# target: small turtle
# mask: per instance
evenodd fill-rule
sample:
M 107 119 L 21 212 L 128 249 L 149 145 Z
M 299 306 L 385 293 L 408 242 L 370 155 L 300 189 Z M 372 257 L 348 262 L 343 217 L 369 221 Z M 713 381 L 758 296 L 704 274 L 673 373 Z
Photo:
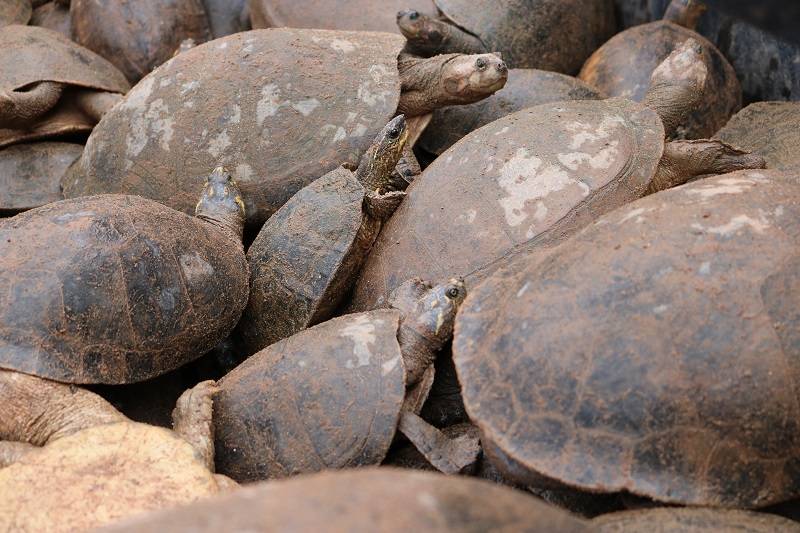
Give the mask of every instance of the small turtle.
M 190 531 L 198 533 L 224 531 L 344 531 L 363 533 L 378 531 L 392 533 L 412 531 L 426 533 L 430 532 L 523 531 L 531 533 L 580 533 L 590 531 L 586 522 L 524 493 L 483 481 L 389 468 L 364 468 L 343 472 L 326 472 L 292 479 L 262 483 L 241 489 L 232 494 L 171 511 L 153 514 L 104 530 L 110 532 Z
M 14 372 L 0 370 L 0 485 L 0 529 L 7 531 L 82 531 L 145 512 L 190 503 L 237 486 L 232 480 L 213 473 L 213 426 L 211 422 L 213 382 L 203 382 L 180 396 L 173 414 L 174 431 L 133 422 L 96 394 L 72 386 Z
M 356 282 L 351 310 L 366 310 L 382 304 L 395 286 L 416 275 L 435 283 L 457 276 L 465 276 L 470 284 L 479 280 L 508 254 L 557 243 L 584 227 L 600 215 L 654 191 L 685 182 L 694 176 L 764 166 L 763 158 L 748 155 L 718 141 L 677 141 L 665 143 L 665 132 L 674 131 L 695 102 L 701 100 L 705 71 L 702 50 L 690 41 L 680 46 L 656 71 L 644 105 L 622 98 L 599 101 L 581 100 L 545 104 L 511 114 L 469 134 L 445 152 L 407 189 L 407 197 L 384 227 Z
M 71 39 L 72 33 L 70 16 L 69 3 L 62 0 L 52 0 L 36 8 L 31 17 L 30 24 L 55 31 L 67 38 Z
M 502 474 L 519 483 L 540 483 L 543 478 L 592 492 L 628 492 L 666 502 L 720 507 L 757 508 L 800 496 L 800 413 L 795 392 L 800 382 L 800 324 L 795 304 L 800 295 L 800 182 L 796 172 L 741 171 L 698 181 L 644 198 L 606 215 L 550 252 L 521 255 L 478 286 L 462 307 L 456 323 L 453 355 L 467 413 L 480 430 L 485 451 Z
M 706 97 L 693 112 L 677 133 L 678 137 L 691 139 L 709 137 L 725 124 L 730 117 L 741 108 L 742 100 L 742 90 L 733 67 L 714 45 L 694 31 L 697 22 L 705 7 L 696 0 L 673 0 L 666 12 L 663 20 L 634 27 L 616 35 L 591 55 L 581 70 L 579 77 L 584 81 L 606 95 L 623 97 L 638 101 L 644 101 L 653 70 L 680 45 L 690 39 L 698 43 L 709 57 Z
M 89 132 L 104 113 L 122 98 L 129 86 L 122 73 L 102 58 L 69 40 L 57 32 L 33 26 L 9 25 L 0 30 L 0 147 L 19 142 L 68 134 Z
M 16 214 L 23 211 L 61 200 L 60 180 L 69 166 L 80 157 L 84 147 L 78 144 L 55 142 L 42 142 L 38 143 L 14 145 L 0 150 L 0 216 Z
M 32 13 L 32 9 L 30 0 L 4 0 L 0 4 L 0 28 L 8 25 L 21 24 L 27 24 L 31 17 Z
M 226 172 L 218 168 L 208 177 L 193 218 L 152 201 L 133 196 L 105 195 L 56 202 L 0 221 L 0 367 L 63 382 L 119 384 L 145 380 L 182 365 L 211 349 L 233 329 L 247 301 L 247 265 L 241 241 L 244 213 L 237 186 Z
M 67 198 L 110 191 L 139 194 L 188 213 L 192 209 L 197 173 L 220 164 L 229 164 L 244 193 L 249 222 L 256 229 L 302 187 L 343 164 L 353 169 L 378 133 L 399 112 L 408 116 L 423 115 L 441 106 L 478 101 L 503 87 L 508 73 L 504 63 L 496 55 L 448 55 L 424 60 L 400 54 L 405 40 L 401 36 L 383 33 L 285 29 L 268 29 L 240 33 L 207 43 L 178 55 L 139 83 L 126 99 L 107 116 L 88 141 L 83 157 L 63 181 Z
M 455 473 L 475 462 L 479 449 L 477 440 L 451 441 L 416 415 L 429 391 L 435 355 L 450 338 L 456 313 L 466 294 L 463 283 L 456 279 L 432 288 L 419 280 L 409 280 L 395 291 L 390 302 L 391 308 L 339 317 L 307 329 L 274 344 L 252 356 L 219 381 L 219 393 L 215 396 L 216 462 L 219 471 L 239 481 L 250 481 L 287 476 L 326 469 L 378 464 L 383 460 L 398 429 L 440 470 Z
M 438 17 L 432 17 L 411 9 L 397 13 L 397 25 L 408 40 L 408 51 L 425 56 L 454 52 L 471 53 L 500 52 L 510 68 L 535 68 L 575 75 L 587 57 L 602 43 L 612 35 L 615 27 L 612 0 L 460 0 L 433 0 L 439 12 Z
M 645 531 L 652 533 L 713 533 L 726 532 L 749 533 L 800 533 L 800 524 L 779 516 L 745 511 L 696 508 L 658 508 L 649 510 L 612 513 L 594 519 L 591 523 L 593 530 L 599 533 L 638 533 Z
M 236 33 L 249 30 L 251 29 L 250 18 L 250 14 L 248 6 L 248 0 L 203 0 L 213 38 L 219 38 Z
M 247 256 L 250 272 L 250 299 L 236 330 L 249 355 L 310 326 L 331 318 L 349 292 L 356 276 L 378 234 L 383 223 L 394 211 L 404 196 L 402 191 L 393 192 L 391 181 L 394 169 L 401 155 L 408 136 L 404 118 L 401 114 L 384 128 L 364 155 L 355 173 L 342 167 L 330 172 L 299 191 L 267 221 L 248 250 Z
M 757 102 L 747 107 L 732 117 L 728 124 L 714 136 L 723 141 L 763 156 L 770 168 L 790 170 L 791 169 L 800 170 L 800 102 Z

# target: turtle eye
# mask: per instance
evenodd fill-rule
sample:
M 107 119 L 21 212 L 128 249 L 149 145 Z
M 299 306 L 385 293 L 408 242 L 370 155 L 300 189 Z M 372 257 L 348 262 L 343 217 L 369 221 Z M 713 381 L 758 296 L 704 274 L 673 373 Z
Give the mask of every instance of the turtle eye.
M 487 65 L 487 61 L 483 58 L 478 58 L 476 61 L 476 65 L 479 70 L 483 70 L 485 69 Z
M 388 135 L 391 139 L 395 139 L 399 137 L 400 133 L 400 132 L 399 128 L 394 127 L 389 130 Z
M 419 14 L 417 11 L 413 10 L 408 14 L 409 20 L 416 20 L 419 18 Z
M 459 289 L 455 287 L 453 287 L 447 290 L 447 296 L 452 299 L 454 299 L 458 297 L 460 293 Z

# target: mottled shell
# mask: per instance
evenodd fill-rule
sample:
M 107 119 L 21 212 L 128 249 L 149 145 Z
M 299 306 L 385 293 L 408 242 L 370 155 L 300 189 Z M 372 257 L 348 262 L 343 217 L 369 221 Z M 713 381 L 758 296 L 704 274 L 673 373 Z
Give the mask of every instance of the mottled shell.
M 298 192 L 267 221 L 248 250 L 247 258 L 250 269 L 250 298 L 236 331 L 249 355 L 315 324 L 331 318 L 349 291 L 369 250 L 369 246 L 379 230 L 379 222 L 365 215 L 363 208 L 365 190 L 350 170 L 339 168 L 318 179 Z
M 4 0 L 0 5 L 0 27 L 15 24 L 27 24 L 32 14 L 32 10 L 30 0 Z
M 193 531 L 198 533 L 235 530 L 267 532 L 288 531 L 346 531 L 356 533 L 387 532 L 433 532 L 524 531 L 532 533 L 574 533 L 590 531 L 584 522 L 525 493 L 483 481 L 460 477 L 387 468 L 367 468 L 341 472 L 328 472 L 288 480 L 269 482 L 241 489 L 236 493 L 174 511 L 154 514 L 126 525 L 109 528 L 108 532 L 161 531 Z
M 658 508 L 649 510 L 624 512 L 607 514 L 593 520 L 591 524 L 598 533 L 638 533 L 645 531 L 652 533 L 715 533 L 726 532 L 749 533 L 800 533 L 800 524 L 778 516 L 768 514 L 734 510 L 683 508 Z
M 600 99 L 599 93 L 576 78 L 552 72 L 533 69 L 513 69 L 509 71 L 506 86 L 493 95 L 474 104 L 446 107 L 435 111 L 429 125 L 420 139 L 418 145 L 430 154 L 439 155 L 467 134 L 493 121 L 525 108 L 547 103 L 566 100 Z
M 71 38 L 71 23 L 70 19 L 69 6 L 65 6 L 55 1 L 50 1 L 35 9 L 31 17 L 30 24 L 55 31 L 67 38 Z
M 248 0 L 203 0 L 208 18 L 212 34 L 214 38 L 219 38 L 239 32 L 250 30 L 251 26 L 249 18 Z
M 419 277 L 438 284 L 456 276 L 464 276 L 471 284 L 497 261 L 515 250 L 552 244 L 581 229 L 602 214 L 642 196 L 654 174 L 664 147 L 664 127 L 654 111 L 626 99 L 598 101 L 575 101 L 546 104 L 514 113 L 472 132 L 441 155 L 410 186 L 405 200 L 382 230 L 356 284 L 352 308 L 361 311 L 382 305 L 392 290 L 408 278 Z
M 490 51 L 502 52 L 504 62 L 511 68 L 535 68 L 571 74 L 577 73 L 586 58 L 613 34 L 615 26 L 612 0 L 434 0 L 436 5 L 444 16 L 469 33 L 476 35 Z
M 229 168 L 242 189 L 250 224 L 261 224 L 303 186 L 345 163 L 354 168 L 377 134 L 395 114 L 401 91 L 396 58 L 405 43 L 403 37 L 387 34 L 276 29 L 240 33 L 202 45 L 181 54 L 138 83 L 122 103 L 107 113 L 88 140 L 85 153 L 63 184 L 68 197 L 104 192 L 126 192 L 154 199 L 191 214 L 205 174 L 222 163 Z
M 105 58 L 121 70 L 133 84 L 152 70 L 172 57 L 182 41 L 191 38 L 198 42 L 204 42 L 211 37 L 207 16 L 201 0 L 167 0 L 136 2 L 121 2 L 117 0 L 71 0 L 70 12 L 74 40 Z
M 396 17 L 399 10 L 414 9 L 423 13 L 433 14 L 436 10 L 432 0 L 250 0 L 251 19 L 254 28 L 283 27 L 328 29 L 335 30 L 398 32 Z
M 9 215 L 61 200 L 60 181 L 67 169 L 83 152 L 83 145 L 67 143 L 43 142 L 39 143 L 16 145 L 0 150 L 0 215 Z
M 0 367 L 65 382 L 118 384 L 139 381 L 162 374 L 202 355 L 224 338 L 234 327 L 247 301 L 247 265 L 243 251 L 232 240 L 211 225 L 139 197 L 107 195 L 58 202 L 0 221 Z
M 800 295 L 800 185 L 795 174 L 782 175 L 776 171 L 744 171 L 702 180 L 652 195 L 610 213 L 548 254 L 531 254 L 498 271 L 469 296 L 457 317 L 453 353 L 467 413 L 481 431 L 486 452 L 505 475 L 522 483 L 545 476 L 591 492 L 626 491 L 664 501 L 686 504 L 746 508 L 763 506 L 800 496 L 800 413 L 795 392 L 800 384 L 800 323 L 796 304 Z
M 154 510 L 187 504 L 218 493 L 220 489 L 213 474 L 196 456 L 193 448 L 169 430 L 131 422 L 124 422 L 87 429 L 60 439 L 23 457 L 20 461 L 0 470 L 0 529 L 7 531 L 82 531 Z
M 769 168 L 789 170 L 800 170 L 800 102 L 757 102 L 747 107 L 732 117 L 728 124 L 717 133 L 715 137 L 730 144 L 764 157 Z
M 397 310 L 379 310 L 336 318 L 287 338 L 253 355 L 219 382 L 220 391 L 214 399 L 215 446 L 217 471 L 241 482 L 283 477 L 326 469 L 378 464 L 383 460 L 394 436 L 405 393 L 405 369 L 397 337 L 400 315 Z
M 693 139 L 710 137 L 727 122 L 730 117 L 740 109 L 742 102 L 742 91 L 734 69 L 714 45 L 695 32 L 670 22 L 658 21 L 629 29 L 616 35 L 600 48 L 587 60 L 578 77 L 606 95 L 629 98 L 635 101 L 642 101 L 650 85 L 650 79 L 654 70 L 679 45 L 692 37 L 703 46 L 707 58 L 708 74 L 702 103 L 693 111 L 678 133 L 679 137 Z

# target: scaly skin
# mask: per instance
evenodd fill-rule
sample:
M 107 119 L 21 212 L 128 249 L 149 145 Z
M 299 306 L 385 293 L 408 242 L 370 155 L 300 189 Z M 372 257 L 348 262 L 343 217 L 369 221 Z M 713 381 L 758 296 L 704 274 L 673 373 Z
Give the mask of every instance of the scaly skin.
M 446 20 L 435 18 L 422 14 L 415 10 L 408 10 L 397 13 L 397 23 L 401 32 L 407 39 L 407 51 L 419 56 L 428 57 L 440 54 L 458 53 L 481 54 L 490 52 L 479 38 L 464 31 Z

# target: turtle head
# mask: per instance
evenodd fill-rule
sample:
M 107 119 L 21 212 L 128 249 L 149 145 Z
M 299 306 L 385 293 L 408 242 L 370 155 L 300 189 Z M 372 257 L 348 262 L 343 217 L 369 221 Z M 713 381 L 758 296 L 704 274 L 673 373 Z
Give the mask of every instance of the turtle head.
M 402 34 L 406 37 L 410 49 L 414 52 L 421 55 L 435 55 L 446 48 L 446 42 L 450 34 L 450 24 L 442 20 L 431 17 L 410 8 L 397 13 L 397 24 Z
M 390 305 L 404 313 L 404 324 L 410 325 L 429 342 L 434 343 L 440 347 L 449 340 L 452 335 L 456 315 L 467 294 L 463 279 L 457 278 L 452 279 L 445 283 L 434 286 L 416 278 L 407 281 L 398 287 L 392 294 L 390 298 Z
M 446 93 L 449 100 L 462 104 L 473 103 L 489 96 L 505 86 L 508 76 L 508 68 L 499 53 L 468 55 L 458 54 L 449 59 L 443 67 L 441 76 L 442 90 Z
M 404 115 L 399 115 L 393 119 L 379 132 L 372 144 L 362 157 L 356 174 L 357 178 L 368 192 L 378 191 L 382 193 L 387 191 L 392 179 L 392 174 L 403 153 L 409 136 L 408 128 Z
M 245 207 L 240 188 L 229 172 L 224 167 L 218 167 L 206 178 L 200 198 L 195 210 L 195 216 L 230 233 L 241 242 L 245 220 Z

